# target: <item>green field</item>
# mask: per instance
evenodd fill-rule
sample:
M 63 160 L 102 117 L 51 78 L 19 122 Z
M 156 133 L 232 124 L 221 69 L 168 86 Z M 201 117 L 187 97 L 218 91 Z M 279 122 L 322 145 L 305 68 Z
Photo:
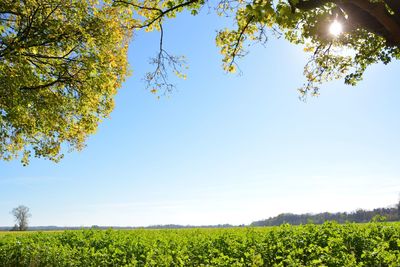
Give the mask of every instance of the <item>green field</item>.
M 0 233 L 0 266 L 167 266 L 400 266 L 400 223 L 384 223 L 350 224 L 340 225 L 332 222 L 321 225 L 313 225 L 293 226 L 285 225 L 278 227 L 251 228 L 211 229 L 151 230 L 89 230 L 54 232 L 32 232 L 24 234 L 16 234 Z

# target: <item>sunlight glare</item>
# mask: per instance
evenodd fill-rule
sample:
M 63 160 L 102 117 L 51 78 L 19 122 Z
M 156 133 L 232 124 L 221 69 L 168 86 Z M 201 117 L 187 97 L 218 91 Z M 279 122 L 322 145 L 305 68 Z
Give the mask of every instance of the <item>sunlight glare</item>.
M 333 35 L 335 36 L 339 36 L 342 32 L 343 28 L 342 29 L 342 24 L 336 20 L 333 22 L 332 23 L 329 28 L 329 32 Z

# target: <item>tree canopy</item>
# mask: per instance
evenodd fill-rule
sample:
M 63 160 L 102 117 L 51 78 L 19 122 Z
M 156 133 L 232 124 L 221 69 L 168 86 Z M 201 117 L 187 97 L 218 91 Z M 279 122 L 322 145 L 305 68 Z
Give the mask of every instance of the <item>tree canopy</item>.
M 26 164 L 32 152 L 37 157 L 45 157 L 57 162 L 62 156 L 61 144 L 67 144 L 72 149 L 81 149 L 87 136 L 95 132 L 98 123 L 102 118 L 107 117 L 113 108 L 113 97 L 126 76 L 127 68 L 127 50 L 130 33 L 122 21 L 124 17 L 120 10 L 106 5 L 100 7 L 95 1 L 32 0 L 22 1 L 6 0 L 0 2 L 0 152 L 0 159 L 8 160 L 22 155 L 22 161 Z
M 231 29 L 221 29 L 216 36 L 216 45 L 221 49 L 223 68 L 229 72 L 236 72 L 236 60 L 246 55 L 247 44 L 253 42 L 265 42 L 271 36 L 283 37 L 292 43 L 302 45 L 311 56 L 304 68 L 305 83 L 299 88 L 301 96 L 317 95 L 321 84 L 329 80 L 343 78 L 346 84 L 354 85 L 361 80 L 367 67 L 378 62 L 388 63 L 393 59 L 400 59 L 400 2 L 396 0 L 223 0 L 216 1 L 196 0 L 108 0 L 104 1 L 88 0 L 84 1 L 40 0 L 13 1 L 5 0 L 0 3 L 0 159 L 10 159 L 22 156 L 22 162 L 27 163 L 31 154 L 57 161 L 62 157 L 62 146 L 66 145 L 73 149 L 81 149 L 88 135 L 94 133 L 99 122 L 109 115 L 113 107 L 113 97 L 127 75 L 127 48 L 133 32 L 141 29 L 160 31 L 160 42 L 158 54 L 152 61 L 156 68 L 146 75 L 147 87 L 154 93 L 172 90 L 173 86 L 167 78 L 169 69 L 183 78 L 184 60 L 168 53 L 163 46 L 163 21 L 177 16 L 179 12 L 187 11 L 196 16 L 203 7 L 213 8 L 219 15 L 231 17 L 235 26 Z M 337 26 L 336 32 L 328 31 L 333 24 Z
M 305 52 L 311 52 L 310 59 L 303 70 L 307 82 L 299 89 L 302 95 L 311 94 L 318 94 L 319 87 L 323 82 L 344 77 L 346 84 L 354 85 L 361 80 L 364 72 L 369 65 L 379 62 L 388 63 L 393 59 L 400 59 L 400 2 L 396 0 L 257 0 L 250 1 L 240 0 L 220 0 L 215 3 L 215 9 L 219 15 L 233 18 L 236 26 L 232 29 L 221 29 L 216 36 L 216 43 L 220 50 L 223 57 L 222 61 L 224 69 L 229 72 L 236 72 L 236 59 L 246 55 L 246 43 L 255 42 L 265 42 L 269 36 L 283 37 L 292 43 L 303 45 Z M 143 19 L 134 21 L 136 28 L 158 29 L 162 32 L 162 23 L 166 18 L 176 16 L 177 12 L 187 9 L 195 16 L 204 5 L 211 6 L 214 2 L 202 0 L 162 0 L 158 1 L 144 0 L 115 0 L 113 5 L 124 5 L 141 15 Z M 343 32 L 336 35 L 331 33 L 329 29 L 333 22 L 340 26 Z M 157 73 L 162 76 L 162 70 Z

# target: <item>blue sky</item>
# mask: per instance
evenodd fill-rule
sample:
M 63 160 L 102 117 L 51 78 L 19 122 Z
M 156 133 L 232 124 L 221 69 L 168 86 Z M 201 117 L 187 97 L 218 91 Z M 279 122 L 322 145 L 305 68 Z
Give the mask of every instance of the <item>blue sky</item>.
M 205 12 L 196 17 L 182 15 L 165 25 L 165 48 L 171 53 L 187 55 L 190 68 L 187 81 L 177 81 L 177 90 L 169 97 L 158 100 L 146 90 L 142 79 L 145 72 L 151 69 L 147 62 L 157 51 L 158 35 L 139 33 L 130 47 L 129 59 L 133 73 L 116 96 L 116 107 L 110 118 L 101 123 L 97 133 L 89 138 L 86 148 L 81 152 L 68 153 L 62 162 L 57 164 L 45 160 L 33 159 L 28 167 L 22 167 L 19 162 L 0 162 L 0 225 L 13 225 L 11 209 L 21 204 L 31 207 L 31 225 L 85 226 L 90 225 L 129 225 L 133 226 L 171 223 L 196 225 L 226 223 L 245 224 L 284 212 L 352 211 L 358 208 L 368 209 L 391 205 L 398 201 L 400 189 L 400 122 L 398 118 L 400 93 L 397 77 L 400 72 L 400 62 L 393 62 L 387 66 L 375 65 L 368 70 L 363 81 L 356 87 L 345 86 L 341 81 L 323 85 L 320 98 L 309 98 L 307 103 L 299 101 L 296 89 L 303 83 L 302 71 L 307 58 L 301 48 L 272 38 L 265 47 L 255 45 L 248 56 L 239 62 L 243 75 L 224 74 L 221 65 L 221 58 L 214 42 L 215 31 L 227 23 Z

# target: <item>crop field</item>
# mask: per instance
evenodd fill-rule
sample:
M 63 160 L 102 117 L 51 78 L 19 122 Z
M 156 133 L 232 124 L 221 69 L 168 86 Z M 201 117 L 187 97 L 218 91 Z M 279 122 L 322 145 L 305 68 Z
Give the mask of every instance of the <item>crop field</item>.
M 25 234 L 14 234 L 0 233 L 0 266 L 14 267 L 23 266 L 400 266 L 400 223 L 337 224 L 330 222 L 322 225 L 309 224 L 301 226 L 283 225 L 279 227 L 215 229 L 146 230 L 88 230 L 53 232 L 33 232 Z

